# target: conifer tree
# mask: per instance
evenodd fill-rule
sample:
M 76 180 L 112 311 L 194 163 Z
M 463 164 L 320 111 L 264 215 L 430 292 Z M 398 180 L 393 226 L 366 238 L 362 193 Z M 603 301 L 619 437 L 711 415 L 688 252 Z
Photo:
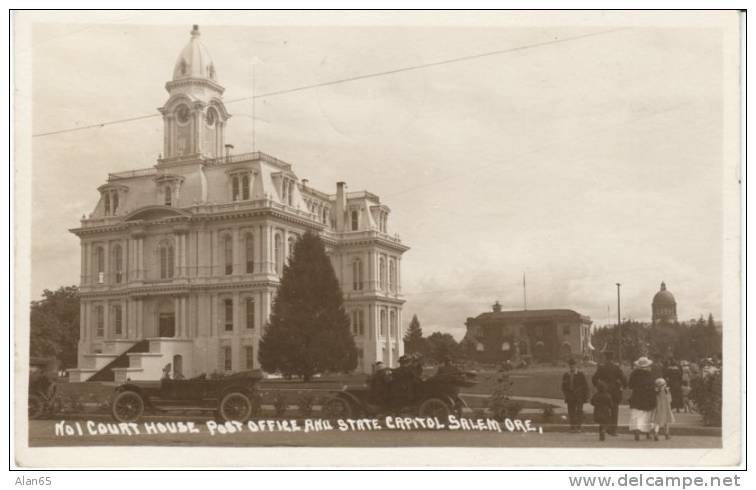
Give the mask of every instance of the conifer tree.
M 423 337 L 422 329 L 416 314 L 413 317 L 410 323 L 407 331 L 404 337 L 404 350 L 406 354 L 410 354 L 419 353 L 424 354 L 426 350 L 425 347 L 425 340 Z
M 296 375 L 308 382 L 314 374 L 328 372 L 349 372 L 357 368 L 357 351 L 350 329 L 349 319 L 344 310 L 342 293 L 329 258 L 326 254 L 324 244 L 318 236 L 308 232 L 296 243 L 288 264 L 284 268 L 283 275 L 273 304 L 271 318 L 260 341 L 258 358 L 263 369 L 268 372 L 279 372 L 286 376 Z

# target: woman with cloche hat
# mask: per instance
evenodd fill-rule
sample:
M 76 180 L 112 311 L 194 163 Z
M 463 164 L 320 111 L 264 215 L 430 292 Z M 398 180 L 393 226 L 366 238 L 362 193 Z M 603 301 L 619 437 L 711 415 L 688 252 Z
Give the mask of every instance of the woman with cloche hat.
M 656 399 L 655 382 L 650 370 L 653 362 L 644 356 L 638 359 L 634 364 L 634 369 L 631 374 L 629 380 L 628 385 L 632 392 L 629 402 L 631 410 L 629 428 L 634 434 L 636 442 L 640 439 L 640 433 L 645 433 L 650 439 L 653 423 L 653 415 L 656 404 Z

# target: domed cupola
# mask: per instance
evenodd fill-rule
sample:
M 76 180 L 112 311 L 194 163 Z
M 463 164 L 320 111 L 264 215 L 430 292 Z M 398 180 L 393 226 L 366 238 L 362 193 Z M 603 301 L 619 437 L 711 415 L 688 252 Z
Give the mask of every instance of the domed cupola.
M 207 50 L 200 41 L 199 27 L 194 24 L 189 42 L 182 50 L 174 66 L 173 78 L 165 84 L 169 97 L 163 107 L 159 108 L 164 120 L 164 148 L 163 157 L 158 163 L 163 166 L 184 162 L 219 158 L 223 155 L 225 128 L 226 122 L 230 116 L 222 100 L 224 89 L 216 80 L 215 66 Z
M 652 323 L 655 324 L 675 323 L 677 321 L 676 306 L 676 301 L 674 295 L 666 289 L 666 285 L 663 281 L 660 286 L 660 290 L 654 295 L 652 302 Z
M 207 49 L 200 41 L 200 33 L 198 25 L 194 25 L 191 33 L 191 37 L 189 42 L 181 52 L 176 62 L 173 73 L 173 81 L 190 78 L 203 78 L 216 81 L 216 71 L 211 57 Z

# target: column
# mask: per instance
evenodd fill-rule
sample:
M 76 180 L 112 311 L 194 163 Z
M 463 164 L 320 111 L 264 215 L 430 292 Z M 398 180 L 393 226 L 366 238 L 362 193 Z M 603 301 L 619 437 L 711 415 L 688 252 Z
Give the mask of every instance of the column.
M 80 316 L 79 320 L 80 326 L 80 342 L 86 340 L 86 304 L 83 300 L 80 303 Z
M 401 256 L 396 257 L 396 293 L 399 294 L 401 293 Z
M 109 300 L 103 301 L 104 325 L 104 339 L 110 339 L 111 337 L 110 311 L 111 306 Z
M 110 241 L 106 240 L 103 247 L 104 253 L 104 284 L 111 284 L 111 278 L 110 249 Z
M 207 232 L 204 228 L 199 230 L 197 230 L 195 238 L 196 242 L 195 246 L 197 249 L 197 261 L 195 265 L 197 266 L 197 271 L 195 275 L 199 277 L 207 275 L 208 256 L 209 252 L 207 244 Z
M 375 290 L 376 278 L 376 273 L 377 269 L 375 261 L 376 261 L 376 253 L 372 251 L 368 251 L 368 279 L 367 283 L 362 287 L 368 290 L 373 291 Z
M 210 276 L 216 276 L 216 269 L 221 269 L 217 265 L 219 262 L 218 252 L 220 248 L 218 242 L 218 230 L 212 230 L 211 233 L 210 259 Z M 222 271 L 219 272 L 222 273 Z
M 137 239 L 136 249 L 137 265 L 137 279 L 144 280 L 146 273 L 144 265 L 144 237 L 139 236 Z
M 241 301 L 239 292 L 233 292 L 233 326 L 232 335 L 235 336 L 241 331 L 242 326 L 240 325 L 242 316 L 241 311 Z
M 81 275 L 80 280 L 80 284 L 85 284 L 86 276 L 86 245 L 83 243 L 81 243 L 80 252 L 81 252 L 80 265 Z

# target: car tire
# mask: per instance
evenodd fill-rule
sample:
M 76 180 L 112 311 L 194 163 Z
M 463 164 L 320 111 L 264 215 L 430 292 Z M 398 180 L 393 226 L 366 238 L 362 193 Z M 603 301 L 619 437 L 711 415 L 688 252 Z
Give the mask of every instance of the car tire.
M 119 422 L 135 422 L 144 414 L 144 401 L 141 395 L 134 391 L 128 390 L 117 393 L 113 399 L 111 406 L 111 413 L 114 419 Z
M 323 405 L 322 410 L 323 418 L 333 421 L 339 419 L 348 419 L 353 417 L 354 411 L 350 403 L 342 397 L 335 397 L 330 399 Z
M 449 416 L 452 412 L 452 411 L 447 402 L 439 398 L 428 398 L 421 403 L 418 408 L 418 415 L 421 417 L 437 418 L 441 421 L 447 421 Z
M 224 395 L 219 404 L 218 409 L 218 414 L 221 420 L 225 422 L 230 421 L 246 422 L 251 416 L 253 411 L 253 403 L 249 396 L 239 391 L 233 391 Z

